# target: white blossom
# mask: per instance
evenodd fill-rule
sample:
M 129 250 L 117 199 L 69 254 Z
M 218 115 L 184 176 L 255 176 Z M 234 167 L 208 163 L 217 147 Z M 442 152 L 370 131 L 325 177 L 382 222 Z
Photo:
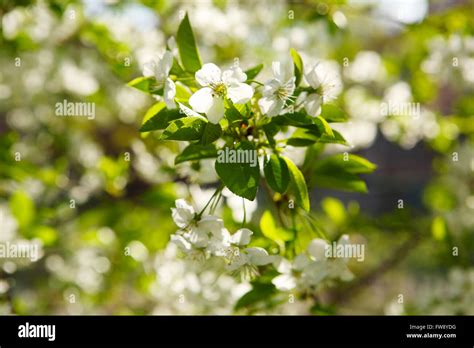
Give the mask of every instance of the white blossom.
M 225 109 L 224 104 L 224 99 L 229 98 L 234 104 L 243 104 L 250 100 L 253 95 L 253 88 L 249 85 L 244 83 L 248 77 L 239 67 L 235 66 L 222 72 L 221 69 L 211 62 L 203 65 L 201 69 L 196 72 L 195 77 L 198 83 L 203 87 L 193 94 L 189 99 L 189 103 L 195 111 L 206 114 L 210 122 L 217 123 L 223 118 Z
M 165 51 L 162 56 L 158 57 L 153 61 L 149 62 L 143 66 L 143 75 L 147 77 L 151 76 L 155 77 L 156 83 L 158 88 L 163 88 L 163 98 L 168 108 L 177 108 L 174 100 L 176 93 L 176 87 L 174 82 L 169 77 L 169 73 L 173 64 L 173 55 L 170 51 Z
M 310 87 L 314 89 L 314 93 L 310 93 L 306 99 L 305 109 L 310 116 L 318 116 L 321 112 L 321 105 L 336 98 L 340 93 L 342 89 L 342 84 L 337 65 L 330 62 L 319 62 L 307 69 L 306 68 L 305 78 Z
M 292 64 L 282 64 L 279 62 L 272 62 L 272 68 L 274 77 L 265 83 L 263 90 L 263 96 L 258 103 L 262 113 L 269 117 L 273 117 L 278 115 L 286 105 L 288 101 L 292 99 L 295 88 L 296 88 L 295 83 L 294 68 Z

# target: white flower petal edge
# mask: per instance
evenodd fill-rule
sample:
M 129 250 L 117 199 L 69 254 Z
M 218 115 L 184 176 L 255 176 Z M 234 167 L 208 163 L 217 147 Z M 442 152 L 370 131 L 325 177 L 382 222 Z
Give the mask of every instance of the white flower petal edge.
M 254 235 L 252 231 L 246 228 L 242 228 L 244 229 L 240 229 L 234 233 L 231 237 L 231 242 L 234 244 L 241 246 L 248 245 L 250 242 L 251 236 Z
M 171 208 L 172 212 L 172 216 L 173 220 L 178 227 L 183 228 L 187 227 L 191 222 L 194 217 L 195 212 L 193 207 L 187 203 L 184 199 L 179 199 L 175 201 L 176 208 Z
M 203 65 L 201 69 L 196 72 L 195 77 L 198 82 L 203 88 L 194 93 L 189 100 L 189 103 L 194 110 L 206 114 L 210 122 L 217 123 L 223 118 L 225 110 L 224 101 L 227 96 L 233 103 L 240 104 L 245 103 L 250 100 L 254 92 L 253 88 L 249 85 L 243 83 L 247 77 L 239 67 L 233 67 L 227 70 L 222 73 L 221 69 L 213 63 L 208 63 Z
M 199 70 L 195 73 L 195 77 L 198 83 L 203 87 L 218 83 L 223 80 L 222 79 L 222 73 L 220 68 L 214 64 L 212 63 L 207 63 L 202 66 L 200 70 Z
M 165 51 L 161 57 L 159 57 L 152 61 L 145 64 L 143 68 L 143 75 L 147 77 L 154 76 L 156 80 L 156 83 L 159 88 L 164 88 L 163 98 L 168 108 L 175 108 L 176 106 L 174 99 L 176 92 L 176 88 L 174 83 L 169 77 L 169 73 L 171 69 L 173 62 L 173 55 L 170 51 Z
M 202 88 L 194 93 L 189 99 L 189 103 L 193 109 L 194 110 L 201 113 L 207 113 L 207 112 L 211 107 L 213 103 L 213 96 L 212 89 L 208 87 L 204 87 L 206 88 Z
M 233 103 L 238 104 L 244 104 L 252 98 L 254 91 L 252 87 L 251 86 L 244 83 L 237 83 L 230 85 L 227 89 L 227 96 L 231 99 Z
M 285 64 L 278 62 L 273 62 L 272 67 L 274 78 L 266 82 L 263 88 L 263 96 L 258 103 L 262 113 L 269 117 L 273 117 L 279 115 L 287 103 L 288 100 L 292 100 L 294 91 L 296 87 L 295 84 L 296 79 L 294 75 L 294 70 L 293 65 Z

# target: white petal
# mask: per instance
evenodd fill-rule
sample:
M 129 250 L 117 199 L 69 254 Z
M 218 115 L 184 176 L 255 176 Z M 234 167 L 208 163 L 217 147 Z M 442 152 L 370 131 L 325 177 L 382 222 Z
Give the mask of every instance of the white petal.
M 257 247 L 252 247 L 254 248 L 248 248 L 244 251 L 246 252 L 248 256 L 249 262 L 250 263 L 257 266 L 264 265 L 271 263 L 274 259 L 272 257 L 268 255 L 268 253 L 265 249 Z
M 249 262 L 249 259 L 247 255 L 243 253 L 241 253 L 238 255 L 233 257 L 231 263 L 228 265 L 226 267 L 227 270 L 232 271 L 236 270 Z
M 282 75 L 282 65 L 279 61 L 275 61 L 273 62 L 272 63 L 272 71 L 275 78 L 281 81 L 283 76 Z
M 168 39 L 167 44 L 169 49 L 171 50 L 172 54 L 177 56 L 179 53 L 179 52 L 176 41 L 173 35 Z
M 242 228 L 235 232 L 231 237 L 231 242 L 234 244 L 241 246 L 249 244 L 253 233 L 252 231 L 246 228 Z
M 277 116 L 281 111 L 284 105 L 283 101 L 276 97 L 264 97 L 260 99 L 258 103 L 261 110 L 263 114 L 267 115 L 269 117 Z
M 220 230 L 224 228 L 223 220 L 214 216 L 208 216 L 210 215 L 206 216 L 203 216 L 199 221 L 197 224 L 199 228 L 207 232 L 208 233 L 213 233 Z
M 213 98 L 212 94 L 213 92 L 211 88 L 205 87 L 206 88 L 202 88 L 197 91 L 190 97 L 189 102 L 191 106 L 195 111 L 203 113 L 207 113 L 210 108 L 212 107 L 213 103 Z
M 274 96 L 274 95 L 276 92 L 282 85 L 280 81 L 275 79 L 273 79 L 266 82 L 263 89 L 263 96 L 266 97 Z
M 167 77 L 172 66 L 173 62 L 173 56 L 171 52 L 167 51 L 165 51 L 161 59 L 160 66 L 161 72 L 162 70 L 163 75 Z
M 290 261 L 280 256 L 275 256 L 274 259 L 273 264 L 278 272 L 281 273 L 290 273 L 292 268 Z
M 306 80 L 311 87 L 315 89 L 319 87 L 321 83 L 321 80 L 319 75 L 317 71 L 317 66 L 319 65 L 317 64 L 311 68 L 305 75 Z
M 186 234 L 185 235 L 188 240 L 194 245 L 199 248 L 206 247 L 209 241 L 209 235 L 207 231 L 200 228 L 196 226 L 192 226 L 190 232 Z
M 235 83 L 238 83 L 245 82 L 247 78 L 247 75 L 243 72 L 241 68 L 233 66 L 232 68 L 224 71 L 222 75 L 222 79 L 225 84 L 228 85 Z
M 227 229 L 223 228 L 216 231 L 216 230 L 212 232 L 213 235 L 210 240 L 207 249 L 209 252 L 217 256 L 225 256 L 227 250 L 230 246 L 230 234 Z
M 181 236 L 177 235 L 171 235 L 170 239 L 172 243 L 176 244 L 183 252 L 187 253 L 191 251 L 192 250 L 192 246 L 191 245 L 186 239 Z
M 176 94 L 176 87 L 173 81 L 169 78 L 167 78 L 165 82 L 164 90 L 164 94 L 163 95 L 166 106 L 170 109 L 172 109 L 176 108 L 176 104 L 175 103 L 174 98 Z
M 207 117 L 209 121 L 216 124 L 217 123 L 223 118 L 225 109 L 224 105 L 224 101 L 223 98 L 219 97 L 213 97 L 212 100 L 212 104 L 211 106 L 206 113 Z
M 299 254 L 295 257 L 294 262 L 294 266 L 292 267 L 296 270 L 300 271 L 304 269 L 310 262 L 309 258 L 304 254 Z
M 209 86 L 210 84 L 214 84 L 218 83 L 222 81 L 221 75 L 221 71 L 219 67 L 212 63 L 207 63 L 202 66 L 202 68 L 195 73 L 195 77 L 199 84 L 203 86 Z
M 156 62 L 154 61 L 148 61 L 150 62 L 146 62 L 143 66 L 142 72 L 143 76 L 148 77 L 154 76 L 155 74 Z
M 175 201 L 176 208 L 171 208 L 172 212 L 172 217 L 176 225 L 181 228 L 184 228 L 189 225 L 192 220 L 194 217 L 194 208 L 190 205 L 183 199 L 179 199 Z
M 227 96 L 231 99 L 233 103 L 238 104 L 243 104 L 250 100 L 252 97 L 254 92 L 253 89 L 250 85 L 243 83 L 237 83 L 230 85 L 227 89 Z
M 296 286 L 296 280 L 292 275 L 286 274 L 282 274 L 272 279 L 272 282 L 278 290 L 283 291 L 288 291 L 294 289 Z
M 320 261 L 325 260 L 326 258 L 326 248 L 330 246 L 329 245 L 325 240 L 321 239 L 313 239 L 309 244 L 307 248 L 308 252 L 315 260 Z
M 200 117 L 204 119 L 206 119 L 205 117 L 189 108 L 183 104 L 181 103 L 177 103 L 179 104 L 180 112 L 184 113 L 186 116 L 193 117 Z
M 308 114 L 309 115 L 314 117 L 315 116 L 319 116 L 321 112 L 321 105 L 322 99 L 320 95 L 315 93 L 314 94 L 310 94 L 306 99 L 305 105 L 305 109 Z
M 327 263 L 323 262 L 313 262 L 307 266 L 304 270 L 302 274 L 302 278 L 303 278 L 305 282 L 309 283 L 311 285 L 316 285 L 325 278 L 328 274 L 328 270 Z

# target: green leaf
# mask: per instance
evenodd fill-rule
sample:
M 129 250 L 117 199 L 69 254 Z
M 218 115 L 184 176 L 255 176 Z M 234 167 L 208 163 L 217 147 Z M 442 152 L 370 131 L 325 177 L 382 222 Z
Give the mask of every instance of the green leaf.
M 345 222 L 347 217 L 346 210 L 343 204 L 340 200 L 330 197 L 326 197 L 321 204 L 324 211 L 329 218 L 339 226 Z
M 26 192 L 20 190 L 16 190 L 12 195 L 9 202 L 10 208 L 13 215 L 17 221 L 20 228 L 26 228 L 31 225 L 34 219 L 36 214 L 35 209 L 35 205 L 33 201 Z
M 282 115 L 276 116 L 272 118 L 270 124 L 281 126 L 292 126 L 300 128 L 310 129 L 317 133 L 318 136 L 322 134 L 321 122 L 319 120 L 318 122 L 320 125 L 316 124 L 314 118 L 309 116 L 304 113 L 300 112 L 295 112 L 291 113 L 287 113 Z
M 135 88 L 139 90 L 147 93 L 151 93 L 152 87 L 155 82 L 155 81 L 154 77 L 143 77 L 143 76 L 134 79 L 126 84 L 129 86 Z
M 326 170 L 343 171 L 354 174 L 366 174 L 371 173 L 378 167 L 373 163 L 364 158 L 354 154 L 347 154 L 338 154 L 324 158 L 318 161 L 317 165 L 314 167 L 322 170 Z
M 291 48 L 290 53 L 294 63 L 294 71 L 296 79 L 295 84 L 297 87 L 300 83 L 303 75 L 303 64 L 302 60 L 300 56 L 295 49 Z
M 172 66 L 170 70 L 170 74 L 172 75 L 179 76 L 183 75 L 185 72 L 181 66 L 176 58 L 173 58 L 173 62 Z
M 305 180 L 303 175 L 296 165 L 287 157 L 283 157 L 287 164 L 290 174 L 291 188 L 295 196 L 296 203 L 300 206 L 306 211 L 309 212 L 310 210 L 310 204 L 307 187 Z
M 199 159 L 212 158 L 217 157 L 217 151 L 214 145 L 209 145 L 191 144 L 183 150 L 183 152 L 175 158 L 175 165 L 186 161 L 201 160 Z
M 445 220 L 441 216 L 437 216 L 432 220 L 431 229 L 432 235 L 435 240 L 441 241 L 445 239 L 447 234 L 447 229 Z
M 334 136 L 332 138 L 331 136 L 327 134 L 323 134 L 319 140 L 320 143 L 335 143 L 344 145 L 348 146 L 348 144 L 347 142 L 341 134 L 337 131 L 333 129 L 332 130 Z
M 266 302 L 270 300 L 268 299 L 278 292 L 274 285 L 270 283 L 254 283 L 252 289 L 241 297 L 237 302 L 234 309 L 237 310 L 254 306 L 255 305 L 260 302 Z
M 331 104 L 323 104 L 321 114 L 324 119 L 329 122 L 343 122 L 347 121 L 348 117 L 347 115 L 342 109 L 335 105 Z
M 176 92 L 175 99 L 179 102 L 187 102 L 192 94 L 192 92 L 184 85 L 178 81 L 178 82 L 175 83 L 176 88 Z
M 362 192 L 363 193 L 367 192 L 367 188 L 365 182 L 357 174 L 366 174 L 370 173 L 376 169 L 376 165 L 359 156 L 350 154 L 351 155 L 339 154 L 316 161 L 310 182 L 311 185 L 328 188 L 338 189 L 346 191 Z
M 334 134 L 333 131 L 330 126 L 325 119 L 320 116 L 317 116 L 313 118 L 315 123 L 319 128 L 320 132 L 321 130 L 322 135 L 326 135 L 330 138 L 334 138 Z
M 244 117 L 243 116 L 233 103 L 229 100 L 227 100 L 226 103 L 225 117 L 232 123 L 234 122 L 243 120 Z
M 178 29 L 177 36 L 176 40 L 180 55 L 181 61 L 186 71 L 195 72 L 201 68 L 201 60 L 196 46 L 194 34 L 191 26 L 189 20 L 187 13 L 184 18 L 181 22 Z
M 275 191 L 280 193 L 284 193 L 287 189 L 290 180 L 289 175 L 289 171 L 286 162 L 282 158 L 275 154 L 272 154 L 267 162 L 265 163 L 264 168 L 265 177 L 270 187 Z
M 324 173 L 316 171 L 314 173 L 314 177 L 311 181 L 311 186 L 315 186 L 340 190 L 344 191 L 366 193 L 368 192 L 365 182 L 357 176 L 357 175 L 345 172 L 337 173 L 332 172 L 330 173 Z
M 200 142 L 202 145 L 206 145 L 211 143 L 218 139 L 221 136 L 222 132 L 222 127 L 218 124 L 214 124 L 210 122 L 208 122 L 205 126 L 205 128 Z
M 268 141 L 271 146 L 275 146 L 276 144 L 276 142 L 274 138 L 277 133 L 278 133 L 279 129 L 279 127 L 275 124 L 273 123 L 269 123 L 262 126 L 263 129 L 265 134 Z
M 201 139 L 207 122 L 203 118 L 195 116 L 190 117 L 185 117 L 172 121 L 164 131 L 159 139 L 166 140 L 186 140 L 188 141 Z
M 268 210 L 263 213 L 260 222 L 260 228 L 264 236 L 271 240 L 276 242 L 280 244 L 286 241 L 290 241 L 295 238 L 293 233 L 277 226 L 274 220 L 271 212 Z
M 144 121 L 140 129 L 140 132 L 147 132 L 156 130 L 165 129 L 171 121 L 181 118 L 185 116 L 182 112 L 181 114 L 178 109 L 165 109 L 165 103 L 161 102 L 155 104 L 148 109 L 144 117 Z
M 264 65 L 265 64 L 260 64 L 258 65 L 253 67 L 245 71 L 245 73 L 247 76 L 247 81 L 249 80 L 253 80 L 260 72 L 263 69 Z
M 241 141 L 235 148 L 235 150 L 246 150 L 247 155 L 253 152 L 252 156 L 254 156 L 257 162 L 255 166 L 251 166 L 251 163 L 230 163 L 230 159 L 225 158 L 225 149 L 220 152 L 215 164 L 215 169 L 218 175 L 226 186 L 234 193 L 239 196 L 250 200 L 254 200 L 256 196 L 260 174 L 256 152 L 254 145 L 250 142 L 246 141 Z
M 292 146 L 299 147 L 304 147 L 309 146 L 317 142 L 320 138 L 317 133 L 310 129 L 298 128 L 287 141 L 287 144 Z

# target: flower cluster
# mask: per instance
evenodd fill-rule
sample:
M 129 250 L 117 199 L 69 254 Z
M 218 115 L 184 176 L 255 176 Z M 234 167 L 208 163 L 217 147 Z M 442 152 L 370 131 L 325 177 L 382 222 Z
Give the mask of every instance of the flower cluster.
M 314 239 L 308 245 L 306 252 L 298 254 L 292 262 L 282 257 L 275 257 L 274 264 L 277 270 L 281 274 L 273 279 L 272 282 L 280 291 L 288 291 L 296 288 L 304 290 L 320 285 L 324 280 L 337 279 L 348 281 L 352 279 L 353 275 L 347 266 L 347 258 L 327 258 L 327 251 L 330 246 L 324 239 Z M 339 245 L 349 244 L 349 236 L 343 235 L 338 242 Z
M 240 229 L 232 234 L 224 227 L 222 219 L 211 215 L 201 216 L 195 212 L 194 208 L 183 199 L 179 199 L 175 201 L 176 207 L 172 209 L 172 217 L 176 225 L 180 228 L 175 234 L 171 236 L 171 241 L 177 245 L 183 252 L 193 258 L 200 260 L 205 260 L 213 256 L 222 258 L 226 265 L 226 270 L 241 274 L 244 279 L 251 279 L 259 274 L 257 267 L 271 263 L 273 259 L 265 249 L 257 247 L 247 247 L 250 242 L 253 232 L 245 228 Z

